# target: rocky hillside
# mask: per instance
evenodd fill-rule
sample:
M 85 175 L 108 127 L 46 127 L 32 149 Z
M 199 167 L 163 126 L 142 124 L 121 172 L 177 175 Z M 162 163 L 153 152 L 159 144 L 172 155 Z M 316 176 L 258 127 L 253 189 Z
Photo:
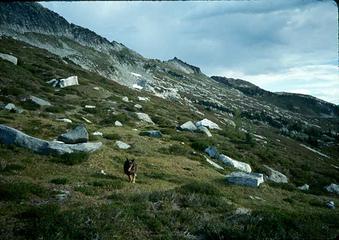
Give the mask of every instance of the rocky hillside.
M 246 94 L 236 87 L 219 82 L 203 74 L 200 69 L 176 58 L 166 61 L 147 59 L 118 43 L 111 43 L 90 31 L 71 24 L 56 14 L 35 3 L 1 3 L 0 74 L 0 213 L 0 239 L 304 239 L 335 239 L 339 235 L 338 190 L 339 126 L 337 117 L 324 117 L 291 110 L 255 95 Z M 137 160 L 138 172 L 135 184 L 128 183 L 122 167 L 126 158 Z M 249 83 L 242 82 L 243 87 L 257 88 Z M 57 23 L 64 24 L 59 30 Z M 126 231 L 132 226 L 134 231 Z
M 275 105 L 281 108 L 294 112 L 315 117 L 330 118 L 339 118 L 339 106 L 322 100 L 309 95 L 281 92 L 276 92 L 276 93 L 265 90 L 253 84 L 243 80 L 223 77 L 217 76 L 210 77 L 228 87 L 232 88 L 237 89 L 246 95 Z

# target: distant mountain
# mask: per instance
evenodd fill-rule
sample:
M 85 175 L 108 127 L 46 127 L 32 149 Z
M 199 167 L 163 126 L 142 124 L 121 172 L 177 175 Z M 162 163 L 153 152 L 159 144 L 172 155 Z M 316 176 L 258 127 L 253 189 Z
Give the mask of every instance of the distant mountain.
M 216 76 L 212 76 L 211 78 L 224 85 L 231 88 L 237 89 L 243 93 L 248 96 L 254 97 L 259 100 L 262 100 L 268 103 L 273 104 L 284 109 L 295 112 L 303 114 L 312 116 L 329 117 L 339 117 L 339 106 L 322 100 L 309 95 L 291 93 L 281 92 L 271 92 L 263 89 L 251 83 L 244 80 L 224 77 Z

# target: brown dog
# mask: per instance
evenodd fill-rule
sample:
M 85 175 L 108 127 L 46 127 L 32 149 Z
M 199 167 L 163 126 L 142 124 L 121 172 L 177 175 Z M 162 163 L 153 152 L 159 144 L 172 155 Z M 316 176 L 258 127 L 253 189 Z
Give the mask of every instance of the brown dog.
M 129 182 L 131 182 L 135 183 L 136 178 L 137 174 L 136 176 L 137 168 L 137 164 L 133 158 L 133 160 L 129 160 L 127 157 L 126 160 L 124 164 L 124 173 L 128 176 Z

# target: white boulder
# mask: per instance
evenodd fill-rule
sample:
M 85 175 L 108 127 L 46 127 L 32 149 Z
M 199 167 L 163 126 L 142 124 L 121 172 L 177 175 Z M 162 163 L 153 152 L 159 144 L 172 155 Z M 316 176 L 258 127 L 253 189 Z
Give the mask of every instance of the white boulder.
M 324 188 L 329 192 L 331 192 L 339 195 L 339 185 L 333 183 L 329 185 Z
M 257 173 L 253 173 L 235 172 L 230 173 L 232 174 L 226 175 L 226 179 L 229 183 L 239 185 L 254 187 L 258 187 L 260 184 L 264 182 L 263 175 L 264 174 Z
M 197 129 L 197 128 L 193 123 L 192 121 L 189 121 L 185 123 L 180 126 L 181 131 L 182 130 L 191 131 L 196 131 Z
M 117 145 L 119 149 L 129 149 L 131 146 L 128 144 L 121 141 L 116 141 L 116 145 Z
M 22 109 L 15 106 L 15 104 L 11 103 L 9 103 L 7 104 L 2 108 L 8 111 L 10 111 L 18 113 L 22 113 L 23 111 Z
M 103 133 L 98 131 L 94 132 L 91 134 L 94 136 L 103 136 Z
M 30 96 L 29 99 L 36 104 L 40 106 L 50 106 L 53 105 L 49 102 L 45 100 L 34 96 Z
M 64 118 L 60 118 L 55 120 L 67 123 L 72 123 L 72 120 L 70 119 Z
M 198 130 L 199 131 L 206 134 L 208 137 L 212 137 L 212 135 L 208 129 L 208 128 L 204 126 L 200 126 L 197 128 Z
M 269 170 L 269 174 L 268 179 L 269 180 L 276 183 L 288 183 L 288 179 L 287 176 L 286 176 L 278 171 L 275 170 L 266 165 L 264 165 L 265 168 Z
M 141 101 L 149 101 L 149 98 L 147 97 L 142 97 L 138 96 L 138 100 Z
M 218 169 L 219 169 L 223 170 L 224 168 L 216 163 L 209 159 L 205 156 L 204 156 L 207 162 L 210 164 L 214 167 Z
M 127 96 L 124 96 L 122 99 L 122 101 L 127 102 L 129 102 L 129 100 Z
M 135 104 L 134 107 L 138 109 L 142 109 L 142 106 L 139 104 Z
M 70 76 L 70 77 L 63 79 L 53 79 L 47 82 L 48 83 L 52 85 L 54 87 L 58 87 L 63 88 L 75 85 L 79 85 L 78 81 L 78 77 L 76 76 Z
M 154 123 L 151 118 L 150 118 L 148 114 L 139 112 L 136 113 L 136 114 L 139 120 L 149 123 L 154 124 Z
M 121 127 L 124 125 L 119 121 L 115 121 L 114 125 L 117 127 Z
M 4 60 L 8 61 L 14 64 L 14 65 L 18 65 L 17 64 L 18 59 L 15 57 L 9 54 L 1 53 L 0 54 L 0 58 Z
M 216 129 L 220 130 L 222 129 L 218 126 L 219 125 L 206 118 L 200 121 L 196 122 L 196 124 L 195 124 L 197 127 L 202 126 L 208 127 L 210 129 Z
M 93 109 L 97 107 L 93 105 L 85 105 L 85 108 L 89 109 Z
M 298 189 L 304 191 L 308 191 L 309 189 L 309 185 L 308 184 L 304 184 L 304 185 L 297 187 Z
M 219 159 L 227 165 L 235 168 L 245 172 L 250 173 L 252 172 L 252 170 L 249 164 L 235 160 L 225 155 L 221 154 L 220 156 L 219 154 Z

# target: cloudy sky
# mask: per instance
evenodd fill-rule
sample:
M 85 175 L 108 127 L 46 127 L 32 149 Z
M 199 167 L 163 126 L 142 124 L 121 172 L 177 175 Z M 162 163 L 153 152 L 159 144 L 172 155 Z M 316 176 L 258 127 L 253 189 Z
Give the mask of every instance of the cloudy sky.
M 339 104 L 339 86 L 337 50 L 337 9 L 333 0 L 261 0 L 259 1 L 235 1 L 141 2 L 43 2 L 42 5 L 60 14 L 70 22 L 90 29 L 110 40 L 115 40 L 140 53 L 145 57 L 166 60 L 175 56 L 189 63 L 200 67 L 202 71 L 208 75 L 218 75 L 243 79 L 251 82 L 265 89 L 273 91 L 285 91 L 298 93 L 309 94 L 334 103 Z

